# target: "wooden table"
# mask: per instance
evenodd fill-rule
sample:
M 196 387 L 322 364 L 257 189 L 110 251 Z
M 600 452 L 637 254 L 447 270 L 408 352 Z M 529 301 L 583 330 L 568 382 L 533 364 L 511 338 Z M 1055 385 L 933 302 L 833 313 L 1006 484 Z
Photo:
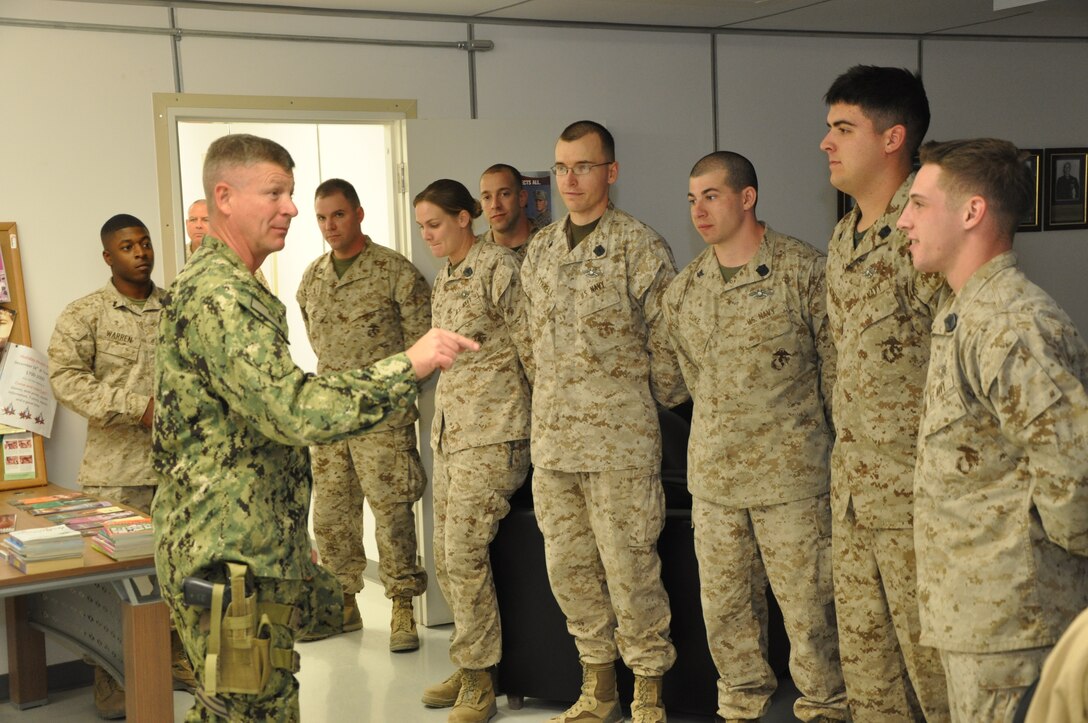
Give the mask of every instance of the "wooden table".
M 126 695 L 127 720 L 137 723 L 173 721 L 169 619 L 168 609 L 159 597 L 153 557 L 117 562 L 93 549 L 85 537 L 82 568 L 26 575 L 0 560 L 0 597 L 4 598 L 5 607 L 11 703 L 21 709 L 42 705 L 47 702 L 44 630 L 90 652 L 109 671 L 122 674 Z M 26 529 L 54 524 L 7 504 L 13 499 L 37 497 L 73 491 L 53 485 L 0 493 L 0 514 L 17 513 L 16 529 Z M 123 672 L 110 662 L 109 643 L 119 635 L 122 642 Z

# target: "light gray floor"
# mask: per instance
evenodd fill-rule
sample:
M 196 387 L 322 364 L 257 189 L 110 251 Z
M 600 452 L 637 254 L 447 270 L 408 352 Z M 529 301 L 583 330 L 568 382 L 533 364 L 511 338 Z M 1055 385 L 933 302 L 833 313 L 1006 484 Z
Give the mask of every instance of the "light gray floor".
M 448 657 L 450 627 L 420 628 L 422 648 L 414 653 L 391 654 L 388 650 L 388 629 L 391 607 L 379 584 L 369 584 L 359 596 L 365 630 L 298 646 L 303 661 L 300 675 L 302 720 L 314 722 L 368 721 L 372 723 L 436 723 L 447 720 L 448 710 L 427 709 L 418 701 L 422 687 L 445 678 L 452 670 Z M 67 723 L 96 721 L 91 687 L 52 694 L 48 705 L 20 712 L 8 703 L 0 704 L 0 723 Z M 504 696 L 499 698 L 499 713 L 493 721 L 543 721 L 563 709 L 560 704 L 528 699 L 521 710 L 511 711 Z M 769 714 L 762 719 L 769 723 L 792 721 L 791 706 L 796 693 L 787 680 L 783 682 Z M 175 692 L 174 697 L 175 721 L 182 721 L 192 702 L 191 695 Z M 668 719 L 674 723 L 705 723 L 713 718 L 672 714 Z

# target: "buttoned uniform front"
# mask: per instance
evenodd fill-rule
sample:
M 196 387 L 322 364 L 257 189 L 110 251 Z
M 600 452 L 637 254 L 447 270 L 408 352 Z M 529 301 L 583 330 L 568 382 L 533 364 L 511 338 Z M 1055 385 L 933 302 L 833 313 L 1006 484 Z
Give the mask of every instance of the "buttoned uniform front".
M 932 351 L 918 445 L 915 530 L 923 643 L 951 652 L 990 657 L 977 695 L 996 695 L 1014 710 L 1018 699 L 1038 677 L 1044 655 L 1088 601 L 1088 347 L 1065 312 L 1017 268 L 1015 254 L 1006 252 L 985 263 L 939 311 L 932 325 Z M 952 700 L 955 721 L 1002 720 L 967 700 Z M 947 671 L 952 691 L 956 668 Z M 1031 663 L 1016 660 L 1026 652 Z
M 790 668 L 801 696 L 795 703 L 795 714 L 804 721 L 820 716 L 846 719 L 846 697 L 839 663 L 830 564 L 829 456 L 833 435 L 824 401 L 833 386 L 835 358 L 826 323 L 823 255 L 807 244 L 766 227 L 757 252 L 728 283 L 723 279 L 714 247 L 707 248 L 672 281 L 665 295 L 665 316 L 694 405 L 688 456 L 688 485 L 693 497 L 693 519 L 708 642 L 719 673 L 719 716 L 754 720 L 766 713 L 777 680 L 760 649 L 758 611 L 752 608 L 751 556 L 760 555 L 781 608 L 792 648 Z
M 915 720 L 924 713 L 929 722 L 947 720 L 947 693 L 937 651 L 920 644 L 912 523 L 915 450 L 922 395 L 929 355 L 929 327 L 937 308 L 949 291 L 940 276 L 915 272 L 908 249 L 909 241 L 895 225 L 907 201 L 913 174 L 897 189 L 884 213 L 866 230 L 855 248 L 854 233 L 861 214 L 857 206 L 839 222 L 829 243 L 826 270 L 829 324 L 837 353 L 837 372 L 833 398 L 833 422 L 837 434 L 831 457 L 831 501 L 833 517 L 833 565 L 841 660 L 853 717 L 859 723 Z
M 524 262 L 529 246 L 533 239 L 540 230 L 530 219 L 530 229 L 528 237 L 524 243 L 518 247 L 512 248 L 504 247 L 511 251 L 515 256 L 519 265 Z M 489 229 L 488 230 L 475 236 L 477 241 L 485 241 L 491 243 L 495 243 L 493 230 Z
M 48 348 L 50 381 L 56 400 L 88 420 L 86 445 L 77 480 L 86 492 L 148 511 L 158 479 L 151 467 L 151 431 L 140 423 L 152 395 L 155 344 L 163 297 L 162 290 L 153 286 L 150 295 L 142 302 L 126 298 L 109 280 L 102 288 L 69 304 L 58 318 Z
M 311 561 L 307 524 L 311 483 L 306 444 L 335 442 L 376 424 L 390 413 L 404 413 L 415 402 L 417 387 L 408 356 L 399 353 L 368 368 L 316 376 L 303 373 L 290 359 L 284 306 L 256 280 L 237 255 L 217 238 L 206 237 L 201 251 L 182 270 L 172 286 L 162 314 L 156 357 L 156 419 L 153 434 L 153 465 L 161 480 L 153 507 L 158 579 L 199 682 L 204 686 L 208 628 L 201 624 L 201 609 L 183 604 L 182 580 L 191 575 L 223 580 L 226 560 L 244 564 L 255 577 L 255 591 L 259 601 L 299 606 L 303 620 L 333 620 L 342 615 L 342 596 L 333 575 Z M 220 694 L 233 720 L 298 721 L 298 685 L 290 670 L 277 667 L 261 694 Z M 289 657 L 296 631 L 278 623 L 271 626 L 272 646 Z M 200 698 L 189 719 L 212 715 Z
M 450 646 L 450 659 L 461 669 L 479 670 L 496 665 L 501 657 L 501 629 L 488 548 L 509 508 L 509 500 L 528 474 L 532 353 L 517 258 L 511 251 L 485 241 L 476 241 L 456 268 L 447 262 L 439 271 L 433 287 L 432 304 L 435 324 L 478 341 L 481 350 L 460 358 L 452 368 L 441 373 L 437 384 L 431 437 L 434 454 L 434 542 L 437 580 L 453 611 L 455 627 Z
M 527 299 L 536 371 L 533 389 L 531 437 L 535 512 L 543 534 L 550 582 L 584 663 L 610 663 L 620 655 L 638 676 L 659 676 L 671 667 L 676 655 L 668 633 L 670 614 L 655 545 L 664 522 L 664 500 L 660 480 L 661 440 L 655 400 L 672 407 L 688 396 L 660 310 L 664 293 L 676 270 L 667 242 L 649 227 L 610 205 L 592 232 L 571 249 L 567 217 L 541 230 L 530 245 L 521 273 Z
M 368 499 L 375 518 L 380 577 L 387 597 L 411 597 L 425 592 L 427 573 L 419 563 L 413 505 L 421 496 L 427 480 L 417 450 L 415 426 L 419 411 L 413 405 L 388 417 L 363 434 L 341 442 L 311 448 L 311 459 L 315 485 L 314 506 L 314 529 L 323 563 L 337 575 L 345 593 L 354 594 L 361 590 L 367 559 L 363 543 L 363 501 Z M 403 256 L 366 238 L 363 249 L 341 278 L 336 275 L 331 251 L 315 260 L 305 271 L 296 295 L 309 338 L 318 360 L 318 374 L 364 367 L 410 346 L 431 327 L 430 289 L 419 271 Z

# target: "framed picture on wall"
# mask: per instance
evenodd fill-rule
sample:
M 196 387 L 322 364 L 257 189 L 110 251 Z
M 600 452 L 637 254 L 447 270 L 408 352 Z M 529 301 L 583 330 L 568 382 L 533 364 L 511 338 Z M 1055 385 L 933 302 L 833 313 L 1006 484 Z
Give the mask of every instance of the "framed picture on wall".
M 1088 208 L 1084 186 L 1086 167 L 1088 167 L 1088 148 L 1073 148 L 1051 149 L 1045 149 L 1043 174 L 1045 181 L 1044 226 L 1045 230 L 1079 229 L 1088 228 Z
M 1025 164 L 1029 171 L 1033 184 L 1033 193 L 1030 205 L 1018 228 L 1018 232 L 1036 232 L 1042 230 L 1042 220 L 1043 188 L 1041 171 L 1044 152 L 1040 149 L 1021 149 L 1022 153 L 1026 154 Z

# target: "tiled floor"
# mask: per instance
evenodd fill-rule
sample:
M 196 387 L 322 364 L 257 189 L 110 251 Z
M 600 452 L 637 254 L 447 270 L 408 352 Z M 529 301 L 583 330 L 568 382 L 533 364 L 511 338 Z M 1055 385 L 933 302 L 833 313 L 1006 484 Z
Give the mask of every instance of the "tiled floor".
M 447 656 L 450 627 L 420 628 L 422 646 L 418 652 L 395 654 L 388 653 L 388 624 L 391 608 L 379 585 L 369 584 L 359 598 L 365 630 L 298 646 L 303 661 L 300 675 L 302 719 L 309 722 L 436 723 L 447 720 L 448 710 L 425 708 L 419 701 L 422 687 L 443 679 L 453 670 Z M 20 712 L 6 704 L 0 704 L 0 723 L 59 723 L 96 721 L 90 687 L 53 694 L 49 705 Z M 499 698 L 499 714 L 493 721 L 543 721 L 564 708 L 558 703 L 528 699 L 520 710 L 511 711 L 504 696 Z M 763 720 L 769 723 L 792 721 L 791 705 L 796 693 L 788 681 L 784 681 L 770 712 Z M 184 693 L 174 693 L 175 721 L 182 721 L 192 702 L 192 697 Z M 675 723 L 704 723 L 712 718 L 672 714 L 669 719 Z

